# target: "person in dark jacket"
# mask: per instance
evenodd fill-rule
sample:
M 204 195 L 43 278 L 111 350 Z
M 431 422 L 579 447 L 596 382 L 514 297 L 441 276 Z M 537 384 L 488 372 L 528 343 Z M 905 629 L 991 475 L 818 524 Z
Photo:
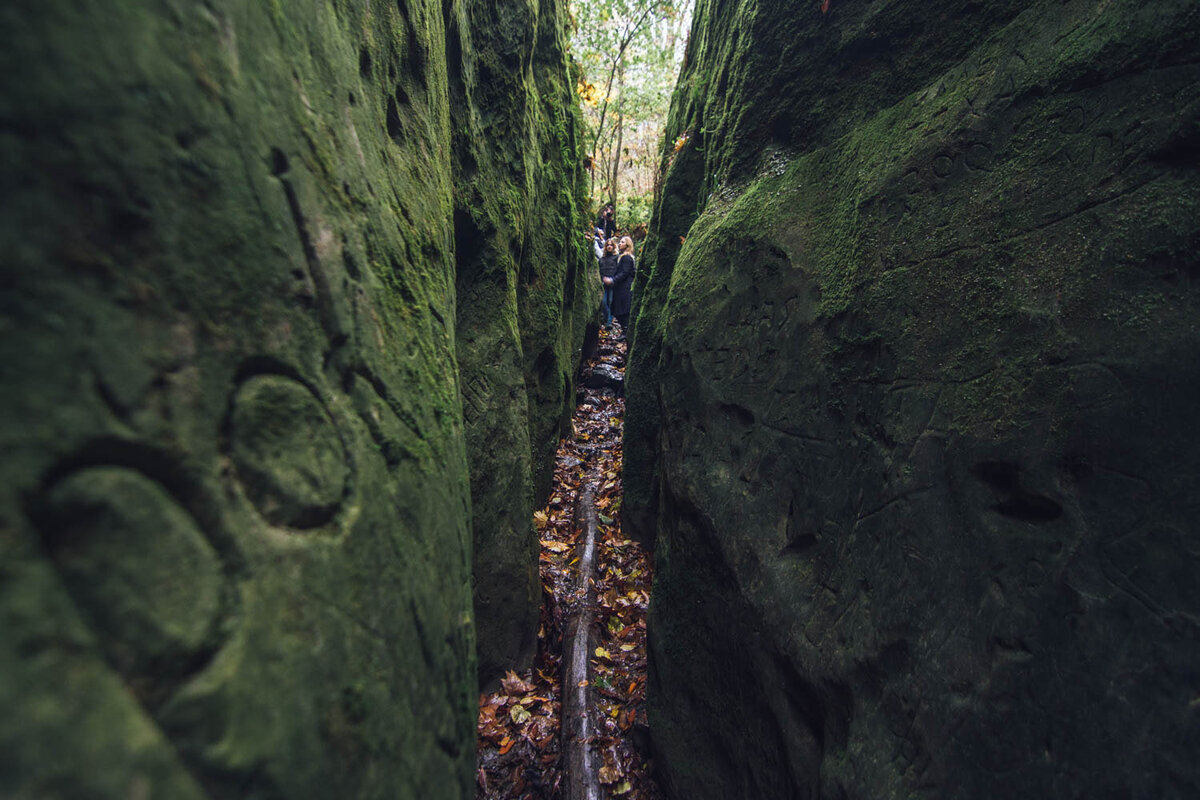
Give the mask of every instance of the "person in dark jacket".
M 602 306 L 601 308 L 605 329 L 611 329 L 613 317 L 612 307 L 614 282 L 613 277 L 616 273 L 618 264 L 617 247 L 617 242 L 616 238 L 610 238 L 604 245 L 602 254 L 599 259 L 599 271 L 603 286 Z
M 614 206 L 610 203 L 603 208 L 597 220 L 595 227 L 598 230 L 603 232 L 603 236 L 605 241 L 615 236 L 616 232 L 615 213 Z
M 613 276 L 613 298 L 611 308 L 612 313 L 620 326 L 623 332 L 628 325 L 632 301 L 631 288 L 636 271 L 636 264 L 633 253 L 633 241 L 629 236 L 625 236 L 620 239 L 618 246 L 620 253 L 616 270 Z

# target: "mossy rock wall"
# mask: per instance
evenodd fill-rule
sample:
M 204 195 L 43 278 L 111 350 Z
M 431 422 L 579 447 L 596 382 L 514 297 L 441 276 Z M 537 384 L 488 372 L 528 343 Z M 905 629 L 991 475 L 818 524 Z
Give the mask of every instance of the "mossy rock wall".
M 676 92 L 663 162 L 664 180 L 645 260 L 652 273 L 641 292 L 629 379 L 625 519 L 656 543 L 656 581 L 651 612 L 651 730 L 666 786 L 676 798 L 1192 797 L 1200 790 L 1196 663 L 1200 663 L 1199 519 L 1200 246 L 1200 8 L 1193 2 L 841 2 L 804 4 L 699 0 L 688 60 Z
M 462 414 L 471 394 L 456 358 L 478 366 L 483 356 L 457 345 L 457 216 L 470 176 L 457 159 L 463 127 L 527 99 L 496 93 L 482 106 L 463 106 L 463 64 L 491 58 L 463 31 L 464 5 L 436 2 L 230 3 L 12 4 L 0 12 L 0 154 L 4 213 L 0 221 L 0 376 L 0 797 L 461 798 L 472 794 L 476 673 L 472 594 L 471 427 Z M 497 213 L 498 237 L 523 242 L 537 290 L 522 295 L 531 310 L 574 290 L 569 234 L 571 175 L 557 149 L 571 121 L 548 110 L 563 97 L 562 86 L 527 66 L 541 25 L 557 31 L 557 4 L 548 2 L 507 35 L 524 38 L 525 77 L 539 104 L 512 156 L 549 169 L 501 187 L 530 217 L 519 224 Z M 528 335 L 566 360 L 574 344 L 569 311 L 512 313 L 516 301 L 491 307 L 486 320 L 513 326 L 521 348 L 505 350 L 518 391 L 494 408 L 518 421 L 518 444 L 495 458 L 496 471 L 522 488 L 510 514 L 527 518 L 536 462 L 562 415 L 561 370 L 526 391 Z M 547 58 L 563 72 L 561 49 Z
M 574 381 L 586 323 L 599 305 L 599 276 L 583 268 L 589 255 L 579 232 L 584 230 L 578 108 L 565 55 L 566 17 L 559 0 L 527 0 L 502 4 L 473 0 L 458 5 L 448 30 L 455 179 L 455 229 L 458 257 L 457 350 L 462 382 L 474 512 L 475 608 L 478 621 L 479 679 L 484 685 L 511 669 L 528 668 L 534 652 L 542 589 L 537 570 L 538 541 L 532 526 L 532 509 L 548 495 L 556 446 L 574 405 Z

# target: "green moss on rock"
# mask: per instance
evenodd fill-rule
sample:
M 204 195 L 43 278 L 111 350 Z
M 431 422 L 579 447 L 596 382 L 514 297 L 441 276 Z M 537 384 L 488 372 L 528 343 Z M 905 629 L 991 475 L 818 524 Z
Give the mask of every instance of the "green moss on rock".
M 1187 754 L 1195 736 L 1169 697 L 1188 692 L 1196 593 L 1180 590 L 1179 574 L 1196 568 L 1192 518 L 1198 433 L 1188 399 L 1198 386 L 1195 293 L 1197 68 L 1187 53 L 1200 41 L 1200 15 L 1192 4 L 959 4 L 833 3 L 828 14 L 774 3 L 701 3 L 666 140 L 690 133 L 679 152 L 666 151 L 629 374 L 626 518 L 657 545 L 652 623 L 652 732 L 670 791 L 677 797 L 990 797 L 1124 794 L 1185 797 L 1200 786 Z M 1138 764 L 1122 759 L 1130 751 L 1152 754 Z M 960 19 L 951 33 L 935 19 Z
M 447 18 L 458 12 L 442 3 L 216 4 L 171 8 L 145 3 L 68 10 L 54 3 L 3 14 L 0 159 L 9 214 L 0 222 L 5 258 L 1 301 L 0 558 L 0 795 L 49 797 L 460 798 L 472 793 L 476 673 L 468 442 L 457 336 L 456 182 L 451 87 L 458 79 L 447 53 Z M 530 473 L 528 454 L 504 472 Z
M 528 668 L 534 652 L 541 595 L 532 512 L 549 492 L 554 451 L 574 404 L 573 382 L 585 329 L 598 305 L 598 281 L 577 231 L 585 229 L 581 164 L 577 145 L 581 123 L 565 57 L 566 17 L 560 3 L 547 0 L 498 6 L 481 1 L 456 4 L 449 31 L 456 187 L 454 220 L 457 252 L 457 353 L 462 379 L 466 432 L 471 464 L 475 558 L 474 583 L 481 685 L 500 677 L 505 670 Z

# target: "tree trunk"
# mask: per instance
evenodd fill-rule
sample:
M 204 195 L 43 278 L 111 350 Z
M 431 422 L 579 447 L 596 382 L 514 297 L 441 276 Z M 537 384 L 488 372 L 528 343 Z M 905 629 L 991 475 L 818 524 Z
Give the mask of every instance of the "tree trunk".
M 622 94 L 623 88 L 624 67 L 622 54 L 618 70 L 618 97 L 616 129 L 616 144 L 613 154 L 613 158 L 609 200 L 615 209 L 617 207 L 618 181 L 622 152 L 623 140 L 623 98 Z
M 590 740 L 595 733 L 588 712 L 589 703 L 591 640 L 590 634 L 596 597 L 593 580 L 598 522 L 594 501 L 594 485 L 590 475 L 575 508 L 575 525 L 580 534 L 579 572 L 577 585 L 580 599 L 570 616 L 564 633 L 563 674 L 562 683 L 563 697 L 561 734 L 564 757 L 564 780 L 567 800 L 599 800 L 601 795 L 597 772 L 598 766 L 591 752 Z

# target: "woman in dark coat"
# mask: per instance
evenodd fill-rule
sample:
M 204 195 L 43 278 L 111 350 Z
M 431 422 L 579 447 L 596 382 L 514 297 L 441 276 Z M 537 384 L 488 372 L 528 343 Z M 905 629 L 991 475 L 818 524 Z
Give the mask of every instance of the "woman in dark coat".
M 618 247 L 620 254 L 617 265 L 616 271 L 613 276 L 613 296 L 611 308 L 612 313 L 623 331 L 628 325 L 631 306 L 631 287 L 636 271 L 636 265 L 633 253 L 633 241 L 629 236 L 625 236 L 620 239 Z

